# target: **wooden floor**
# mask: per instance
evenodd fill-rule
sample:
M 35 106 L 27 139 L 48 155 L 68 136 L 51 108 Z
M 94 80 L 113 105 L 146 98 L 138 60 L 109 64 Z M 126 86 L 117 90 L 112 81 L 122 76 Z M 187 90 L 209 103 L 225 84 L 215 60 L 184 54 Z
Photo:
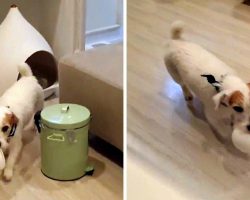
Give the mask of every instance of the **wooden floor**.
M 25 145 L 22 155 L 17 165 L 14 177 L 12 181 L 8 183 L 6 183 L 0 180 L 0 200 L 84 200 L 82 199 L 91 200 L 121 200 L 123 195 L 123 169 L 117 165 L 92 149 L 90 149 L 90 163 L 95 166 L 95 171 L 93 177 L 86 176 L 76 181 L 63 182 L 51 180 L 43 175 L 40 170 L 40 143 L 38 134 L 33 141 Z M 58 100 L 51 100 L 48 104 L 56 103 Z
M 173 82 L 166 70 L 163 61 L 164 45 L 169 37 L 169 28 L 171 23 L 177 19 L 182 20 L 186 23 L 184 38 L 197 43 L 214 53 L 220 58 L 237 70 L 244 80 L 250 81 L 250 7 L 241 4 L 241 0 L 134 0 L 128 0 L 128 157 L 128 186 L 129 200 L 144 199 L 150 199 L 149 196 L 153 196 L 157 199 L 169 199 L 228 200 L 241 200 L 250 198 L 250 158 L 238 152 L 231 144 L 224 144 L 217 140 L 214 134 L 200 115 L 194 116 L 186 106 L 179 86 Z M 201 112 L 199 104 L 196 100 L 197 110 Z M 177 197 L 170 196 L 170 189 Z M 144 178 L 146 172 L 151 178 Z M 141 176 L 136 176 L 136 171 L 140 174 L 145 173 Z M 157 191 L 154 196 L 153 191 Z

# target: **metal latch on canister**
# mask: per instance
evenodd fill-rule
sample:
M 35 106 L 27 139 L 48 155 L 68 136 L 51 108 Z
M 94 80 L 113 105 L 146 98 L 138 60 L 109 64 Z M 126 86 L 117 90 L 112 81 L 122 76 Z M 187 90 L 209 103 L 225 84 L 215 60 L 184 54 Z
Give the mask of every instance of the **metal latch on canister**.
M 74 143 L 78 142 L 77 141 L 76 136 L 75 138 L 76 135 L 74 131 L 72 130 L 68 130 L 67 129 L 66 134 L 68 138 L 69 142 Z

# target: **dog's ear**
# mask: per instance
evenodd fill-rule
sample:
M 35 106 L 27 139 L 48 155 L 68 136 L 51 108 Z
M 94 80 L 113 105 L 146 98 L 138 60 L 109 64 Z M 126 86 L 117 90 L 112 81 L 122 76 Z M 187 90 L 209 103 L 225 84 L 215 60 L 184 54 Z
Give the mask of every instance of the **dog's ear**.
M 17 125 L 17 124 L 19 120 L 15 114 L 13 113 L 8 114 L 6 116 L 6 120 L 7 122 L 10 126 Z
M 244 95 L 241 93 L 243 92 L 241 92 L 237 90 L 238 91 L 234 91 L 230 96 L 229 101 L 229 105 L 237 112 L 243 112 L 244 110 Z
M 217 110 L 221 104 L 225 106 L 229 106 L 235 110 L 237 112 L 243 112 L 244 110 L 243 105 L 244 107 L 244 98 L 243 93 L 237 90 L 225 90 L 218 93 L 219 94 L 214 95 L 213 100 L 215 104 L 215 110 Z
M 248 83 L 247 84 L 247 85 L 250 91 L 250 82 Z
M 6 115 L 6 120 L 7 122 L 10 126 L 11 127 L 8 137 L 13 137 L 15 134 L 18 122 L 19 121 L 15 114 L 11 112 L 11 113 Z

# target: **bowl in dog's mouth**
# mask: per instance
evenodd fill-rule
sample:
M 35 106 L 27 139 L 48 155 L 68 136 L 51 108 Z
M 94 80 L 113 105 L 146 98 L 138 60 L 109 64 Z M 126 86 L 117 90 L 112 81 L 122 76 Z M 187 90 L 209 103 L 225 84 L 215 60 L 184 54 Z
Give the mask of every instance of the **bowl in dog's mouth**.
M 244 153 L 250 154 L 250 134 L 246 131 L 244 131 L 240 129 L 235 128 L 232 134 L 232 141 L 235 147 Z

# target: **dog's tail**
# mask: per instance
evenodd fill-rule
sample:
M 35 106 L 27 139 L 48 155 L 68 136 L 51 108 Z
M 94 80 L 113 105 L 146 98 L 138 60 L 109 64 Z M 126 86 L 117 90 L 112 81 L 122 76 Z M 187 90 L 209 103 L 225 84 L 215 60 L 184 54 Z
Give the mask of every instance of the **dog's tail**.
M 23 63 L 18 65 L 18 70 L 22 77 L 34 76 L 33 75 L 33 74 L 30 67 L 27 63 Z
M 181 21 L 176 21 L 172 23 L 171 26 L 170 32 L 171 34 L 171 39 L 181 39 L 182 34 L 184 27 L 184 23 Z

